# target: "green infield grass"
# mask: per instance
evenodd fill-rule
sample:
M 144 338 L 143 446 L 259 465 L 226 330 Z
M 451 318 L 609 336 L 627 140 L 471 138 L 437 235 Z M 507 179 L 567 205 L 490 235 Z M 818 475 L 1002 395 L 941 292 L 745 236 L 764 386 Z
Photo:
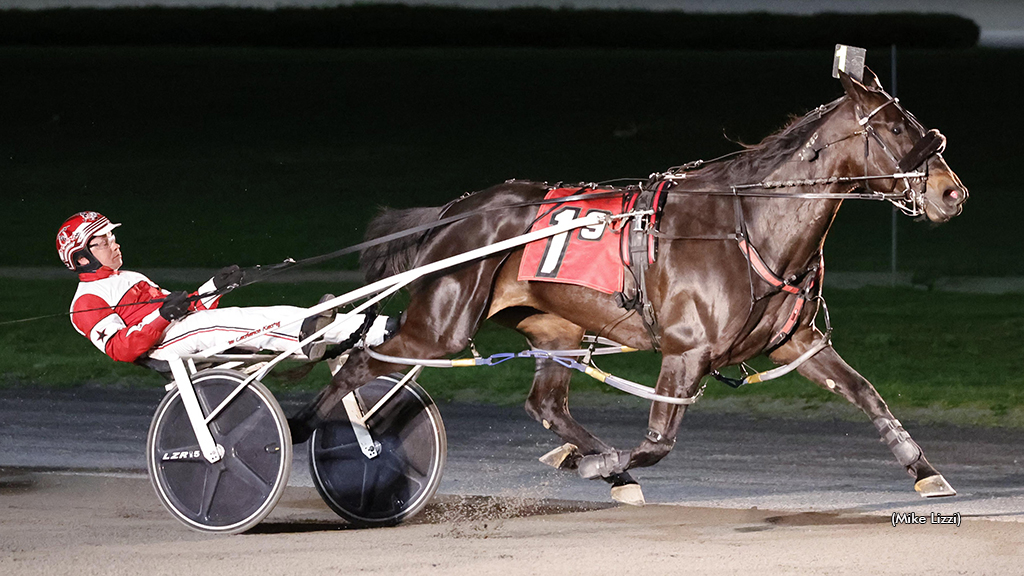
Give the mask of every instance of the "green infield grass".
M 849 363 L 871 381 L 893 408 L 962 410 L 971 413 L 970 422 L 1007 425 L 1024 425 L 1024 360 L 1019 343 L 1024 339 L 1024 301 L 1020 297 L 945 293 L 920 290 L 871 288 L 827 291 L 834 329 L 833 344 Z M 112 362 L 76 333 L 66 317 L 0 326 L 0 346 L 2 350 L 2 386 L 64 387 L 88 385 L 156 387 L 165 383 L 158 375 L 135 365 Z M 437 399 L 512 404 L 524 402 L 535 367 L 529 360 L 512 360 L 499 366 L 426 370 L 419 380 Z M 705 397 L 755 410 L 763 406 L 800 410 L 830 406 L 849 415 L 857 415 L 842 399 L 818 388 L 798 375 L 790 375 L 776 381 L 754 384 L 735 390 L 710 379 Z M 0 305 L 0 321 L 59 312 L 74 293 L 75 282 L 0 280 L 5 297 Z M 227 295 L 221 305 L 312 305 L 326 290 L 338 293 L 353 286 L 310 284 L 258 284 Z M 600 368 L 647 385 L 654 385 L 659 371 L 659 356 L 651 352 L 639 352 L 599 358 Z M 488 322 L 475 339 L 481 354 L 519 351 L 528 347 L 523 336 Z M 324 365 L 295 383 L 284 377 L 290 368 L 287 364 L 268 379 L 275 391 L 315 391 L 329 379 Z M 572 383 L 576 395 L 589 402 L 630 402 L 627 396 L 578 373 Z M 399 297 L 385 308 L 394 314 L 404 306 Z M 772 365 L 762 357 L 752 363 L 761 370 Z

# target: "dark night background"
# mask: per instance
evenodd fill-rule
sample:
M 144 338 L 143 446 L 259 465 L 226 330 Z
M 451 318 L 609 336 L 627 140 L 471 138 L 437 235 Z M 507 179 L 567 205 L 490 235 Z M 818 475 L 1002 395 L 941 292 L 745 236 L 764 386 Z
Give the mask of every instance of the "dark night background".
M 109 10 L 0 11 L 0 185 L 5 213 L 0 273 L 20 268 L 65 280 L 0 278 L 0 320 L 63 312 L 74 291 L 75 278 L 61 268 L 54 249 L 54 231 L 67 216 L 82 209 L 97 210 L 125 225 L 117 230 L 128 270 L 267 264 L 329 252 L 357 242 L 378 206 L 436 205 L 514 177 L 568 183 L 645 176 L 697 158 L 707 159 L 737 149 L 736 141 L 755 142 L 843 91 L 830 75 L 834 43 L 867 46 L 869 64 L 892 91 L 891 55 L 895 44 L 898 98 L 925 124 L 948 136 L 946 159 L 972 192 L 963 215 L 939 227 L 898 217 L 898 271 L 922 288 L 948 277 L 1024 276 L 1017 222 L 1024 204 L 1015 172 L 1024 117 L 1012 81 L 1024 66 L 1024 49 L 993 47 L 991 31 L 959 16 L 913 14 L 793 16 L 547 10 L 493 12 L 363 6 L 325 10 Z M 893 402 L 972 402 L 982 398 L 997 412 L 1016 405 L 1024 326 L 1018 297 L 925 292 L 906 287 L 829 292 L 838 347 Z M 112 364 L 59 319 L 9 326 L 0 336 L 5 355 L 3 382 L 132 382 L 144 379 L 142 369 Z M 889 272 L 892 210 L 886 203 L 846 202 L 826 243 L 827 293 L 839 272 Z M 322 292 L 349 289 L 336 284 L 258 285 L 232 293 L 228 305 L 313 304 Z M 487 375 L 485 396 L 493 400 L 499 387 L 520 402 L 533 365 L 526 363 Z M 607 368 L 649 383 L 657 376 L 657 361 L 641 356 Z M 490 351 L 521 349 L 520 336 L 488 328 L 479 341 Z M 796 378 L 741 394 L 823 394 Z M 431 394 L 453 385 L 481 389 L 480 374 L 437 376 Z M 195 288 L 155 273 L 152 278 L 171 289 Z M 349 260 L 327 264 L 328 269 L 355 267 Z
M 939 128 L 950 139 L 946 158 L 972 192 L 963 216 L 940 228 L 899 219 L 899 267 L 926 279 L 944 275 L 1019 275 L 1024 268 L 1012 249 L 1019 196 L 1011 169 L 1021 123 L 1013 92 L 1004 89 L 1008 76 L 1021 68 L 1022 50 L 973 47 L 979 29 L 961 17 L 906 15 L 706 15 L 552 10 L 481 11 L 383 6 L 325 10 L 75 10 L 0 12 L 0 65 L 6 77 L 0 89 L 0 171 L 11 222 L 0 258 L 7 266 L 55 266 L 51 232 L 68 214 L 90 207 L 126 224 L 119 233 L 131 266 L 218 266 L 235 261 L 245 265 L 309 256 L 355 242 L 377 206 L 433 205 L 513 177 L 569 182 L 638 177 L 697 158 L 709 158 L 736 148 L 728 139 L 755 142 L 803 112 L 840 94 L 839 83 L 829 76 L 834 42 L 869 46 L 868 64 L 890 85 L 891 42 L 897 42 L 898 96 L 927 126 Z M 889 268 L 890 207 L 847 202 L 826 246 L 831 270 L 885 271 Z

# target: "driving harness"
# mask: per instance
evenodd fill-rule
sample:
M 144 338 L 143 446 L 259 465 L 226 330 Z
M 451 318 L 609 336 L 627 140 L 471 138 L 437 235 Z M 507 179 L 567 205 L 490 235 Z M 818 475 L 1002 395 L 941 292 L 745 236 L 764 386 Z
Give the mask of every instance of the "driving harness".
M 823 255 L 820 249 L 814 262 L 804 270 L 785 278 L 775 273 L 749 241 L 739 197 L 735 198 L 736 216 L 736 229 L 733 234 L 713 237 L 679 237 L 662 234 L 658 228 L 668 194 L 676 183 L 666 180 L 645 183 L 638 188 L 627 192 L 624 202 L 626 212 L 637 211 L 641 215 L 635 216 L 621 237 L 621 252 L 622 262 L 634 280 L 633 286 L 624 286 L 622 291 L 615 293 L 616 302 L 620 307 L 637 312 L 656 351 L 660 351 L 661 345 L 656 312 L 649 298 L 646 286 L 647 268 L 656 261 L 658 253 L 658 240 L 711 239 L 734 239 L 747 262 L 749 269 L 771 288 L 768 293 L 756 296 L 751 276 L 751 304 L 761 299 L 783 292 L 798 296 L 786 321 L 773 336 L 766 350 L 770 352 L 785 343 L 794 332 L 807 302 L 820 296 L 824 267 Z
M 655 350 L 660 351 L 661 347 L 658 324 L 655 310 L 647 295 L 646 282 L 646 270 L 657 258 L 658 244 L 657 229 L 671 183 L 663 180 L 656 186 L 642 186 L 630 192 L 624 198 L 625 212 L 639 211 L 641 215 L 635 216 L 621 236 L 620 255 L 623 265 L 633 278 L 633 287 L 624 286 L 621 292 L 615 293 L 615 301 L 620 307 L 637 312 L 652 343 Z

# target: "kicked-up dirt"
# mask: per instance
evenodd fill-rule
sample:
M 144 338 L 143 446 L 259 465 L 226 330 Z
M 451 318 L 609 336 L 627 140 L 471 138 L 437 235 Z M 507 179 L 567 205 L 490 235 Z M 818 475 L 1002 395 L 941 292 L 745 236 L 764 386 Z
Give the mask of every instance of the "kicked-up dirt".
M 0 573 L 9 576 L 59 574 L 233 575 L 274 574 L 396 574 L 495 575 L 534 574 L 895 574 L 925 572 L 932 574 L 1019 574 L 1024 552 L 1024 523 L 960 516 L 957 523 L 935 524 L 931 516 L 915 516 L 921 522 L 893 524 L 892 517 L 881 513 L 827 512 L 782 512 L 651 505 L 641 508 L 597 503 L 545 500 L 514 496 L 465 497 L 441 496 L 409 523 L 389 529 L 353 529 L 332 513 L 312 488 L 290 487 L 272 514 L 251 532 L 230 537 L 193 532 L 174 520 L 160 505 L 147 479 L 142 475 L 8 471 L 0 482 Z

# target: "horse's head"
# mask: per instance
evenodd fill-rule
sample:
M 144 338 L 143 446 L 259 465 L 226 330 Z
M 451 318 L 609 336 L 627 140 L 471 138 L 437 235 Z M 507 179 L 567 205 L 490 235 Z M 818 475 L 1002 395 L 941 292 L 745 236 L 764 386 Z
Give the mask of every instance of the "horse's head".
M 863 83 L 841 72 L 840 79 L 853 108 L 865 140 L 865 172 L 871 175 L 892 175 L 894 177 L 868 180 L 866 186 L 877 192 L 902 193 L 904 198 L 893 200 L 895 204 L 908 214 L 925 216 L 933 222 L 944 222 L 959 214 L 968 196 L 968 191 L 940 154 L 945 148 L 945 137 L 936 130 L 927 130 L 899 102 L 884 91 L 874 73 L 865 67 Z

